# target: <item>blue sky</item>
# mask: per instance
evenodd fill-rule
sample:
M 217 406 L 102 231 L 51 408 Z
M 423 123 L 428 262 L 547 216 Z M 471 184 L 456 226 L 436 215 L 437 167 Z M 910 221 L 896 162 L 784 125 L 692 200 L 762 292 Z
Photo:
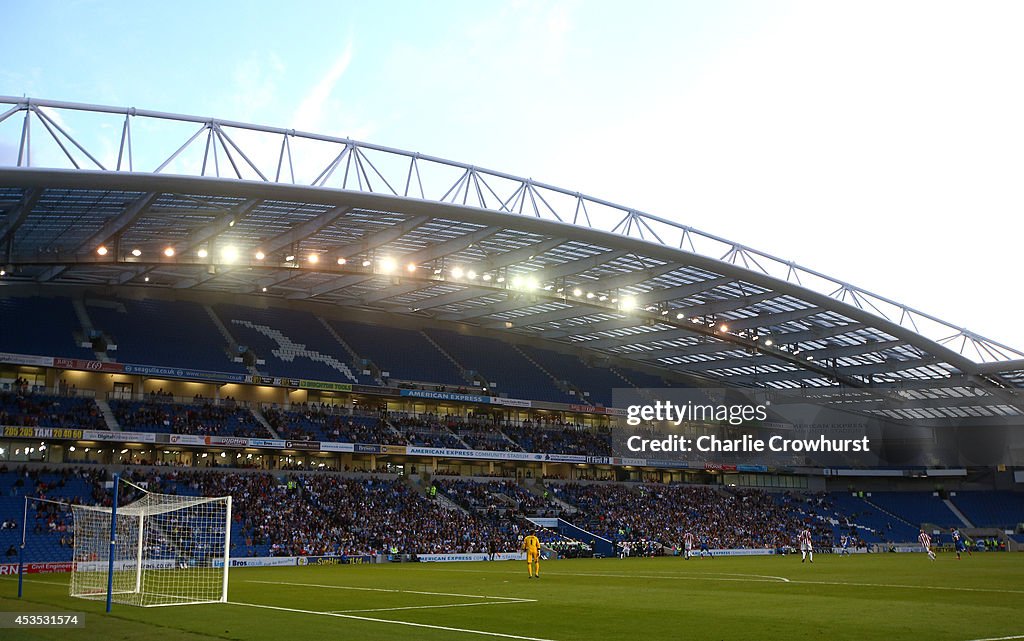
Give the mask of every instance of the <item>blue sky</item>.
M 347 136 L 523 175 L 621 203 L 739 241 L 867 288 L 1024 350 L 1018 275 L 1024 221 L 1024 88 L 1019 67 L 1024 57 L 1024 3 L 870 2 L 588 2 L 581 0 L 490 2 L 304 2 L 295 4 L 252 2 L 115 3 L 94 1 L 34 2 L 0 1 L 5 28 L 5 63 L 0 69 L 0 94 L 126 106 L 217 117 Z

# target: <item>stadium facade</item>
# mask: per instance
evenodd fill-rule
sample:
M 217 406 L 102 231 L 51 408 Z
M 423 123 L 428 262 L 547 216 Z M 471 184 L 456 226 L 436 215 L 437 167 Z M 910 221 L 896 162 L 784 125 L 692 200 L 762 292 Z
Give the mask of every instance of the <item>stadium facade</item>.
M 2 374 L 65 396 L 69 387 L 104 401 L 140 402 L 163 388 L 175 396 L 280 406 L 321 403 L 414 413 L 499 415 L 514 422 L 538 417 L 601 432 L 620 411 L 610 397 L 611 388 L 708 387 L 797 393 L 833 408 L 880 420 L 892 429 L 969 428 L 981 433 L 1021 425 L 1024 353 L 877 294 L 747 246 L 650 214 L 529 179 L 398 149 L 291 130 L 133 109 L 6 97 L 0 100 L 1 302 L 6 306 Z M 601 469 L 639 480 L 645 471 L 667 480 L 690 478 L 684 465 L 661 472 L 657 460 L 621 458 L 615 451 L 533 451 L 509 435 L 506 449 L 444 437 L 397 445 L 377 437 L 366 444 L 319 433 L 284 439 L 272 426 L 261 436 L 133 430 L 105 412 L 95 429 L 10 425 L 5 430 L 9 457 L 36 441 L 141 443 L 146 452 L 174 447 L 180 453 L 275 452 L 277 464 L 381 462 L 437 466 L 447 461 L 486 461 L 472 468 L 483 473 L 507 462 L 545 474 Z M 1019 453 L 1010 442 L 998 473 L 1012 473 Z M 916 471 L 949 465 L 937 460 L 912 461 Z M 700 469 L 722 471 L 712 461 Z

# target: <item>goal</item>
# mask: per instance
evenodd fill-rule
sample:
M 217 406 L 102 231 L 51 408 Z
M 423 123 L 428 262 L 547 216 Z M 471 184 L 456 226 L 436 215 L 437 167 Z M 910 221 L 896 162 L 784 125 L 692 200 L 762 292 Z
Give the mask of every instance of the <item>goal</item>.
M 147 493 L 141 499 L 121 507 L 110 508 L 75 505 L 73 562 L 70 595 L 76 597 L 147 607 L 206 603 L 227 601 L 230 540 L 231 497 L 195 497 Z

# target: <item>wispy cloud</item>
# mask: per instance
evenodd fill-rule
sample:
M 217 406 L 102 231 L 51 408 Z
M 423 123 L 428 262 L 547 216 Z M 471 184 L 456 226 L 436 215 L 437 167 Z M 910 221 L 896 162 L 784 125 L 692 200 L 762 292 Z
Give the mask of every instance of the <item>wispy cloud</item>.
M 320 132 L 330 128 L 329 123 L 325 122 L 325 114 L 332 110 L 334 103 L 331 98 L 339 82 L 350 66 L 353 54 L 352 42 L 350 39 L 344 49 L 327 71 L 306 95 L 296 110 L 293 119 L 294 127 L 303 130 Z

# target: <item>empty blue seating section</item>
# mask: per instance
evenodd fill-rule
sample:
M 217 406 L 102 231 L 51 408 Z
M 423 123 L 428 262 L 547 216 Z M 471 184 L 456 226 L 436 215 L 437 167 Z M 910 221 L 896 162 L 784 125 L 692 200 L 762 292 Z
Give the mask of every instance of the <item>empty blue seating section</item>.
M 427 329 L 426 333 L 466 369 L 478 371 L 489 380 L 480 382 L 493 382 L 497 384 L 496 394 L 505 394 L 509 397 L 567 403 L 576 403 L 577 399 L 558 389 L 551 378 L 531 363 L 510 345 L 494 339 L 460 334 L 444 330 Z
M 458 368 L 417 331 L 377 326 L 355 322 L 329 320 L 328 322 L 359 356 L 370 360 L 382 370 L 390 373 L 390 378 L 409 381 L 460 385 L 466 384 Z
M 585 364 L 577 357 L 530 346 L 522 345 L 521 350 L 556 378 L 567 382 L 580 390 L 590 394 L 581 396 L 580 400 L 607 406 L 612 405 L 612 390 L 617 387 L 623 388 L 630 386 L 609 369 L 592 367 Z
M 339 382 L 359 382 L 351 368 L 351 357 L 313 314 L 301 310 L 261 309 L 234 305 L 222 304 L 214 307 L 218 316 L 239 344 L 253 349 L 258 357 L 267 363 L 257 368 L 275 376 Z
M 10 392 L 0 392 L 0 425 L 14 425 L 69 428 L 96 430 L 106 430 L 107 426 L 98 407 L 93 399 L 37 395 L 33 394 L 23 396 Z
M 991 492 L 973 491 L 959 491 L 949 498 L 953 504 L 962 512 L 975 527 L 996 527 L 1006 529 L 1013 529 L 1019 524 L 1024 522 L 1024 493 L 1004 491 Z
M 75 333 L 82 330 L 70 299 L 35 297 L 31 298 L 3 297 L 0 301 L 0 315 L 3 325 L 0 335 L 0 351 L 24 354 L 92 359 L 96 356 L 91 349 L 81 347 L 75 337 Z
M 620 373 L 631 383 L 639 388 L 660 388 L 674 386 L 666 383 L 661 377 L 631 369 L 618 367 L 612 368 Z
M 830 495 L 838 512 L 848 517 L 854 522 L 872 529 L 875 533 L 875 538 L 866 535 L 862 538 L 869 543 L 878 542 L 916 542 L 918 534 L 917 527 L 909 525 L 899 519 L 884 512 L 860 497 L 853 496 L 850 492 L 835 492 Z
M 233 361 L 228 352 L 228 346 L 202 305 L 193 302 L 148 300 L 142 301 L 120 300 L 112 303 L 87 302 L 87 310 L 95 328 L 101 331 L 118 346 L 108 354 L 119 362 L 199 369 L 224 372 L 245 372 L 244 366 Z
M 938 496 L 931 492 L 873 492 L 868 500 L 884 509 L 901 517 L 915 525 L 927 523 L 938 525 L 944 527 L 963 526 L 960 521 Z

